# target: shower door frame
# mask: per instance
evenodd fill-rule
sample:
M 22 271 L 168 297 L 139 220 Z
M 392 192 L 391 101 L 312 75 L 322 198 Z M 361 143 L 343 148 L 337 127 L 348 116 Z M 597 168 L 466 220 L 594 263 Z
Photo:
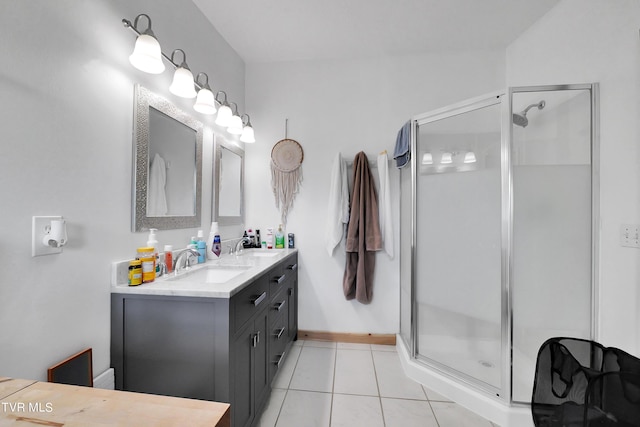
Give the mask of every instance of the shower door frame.
M 599 244 L 600 240 L 599 227 L 600 218 L 599 211 L 600 173 L 599 150 L 599 83 L 528 86 L 518 86 L 472 98 L 429 112 L 411 117 L 411 225 L 412 229 L 410 247 L 411 266 L 410 279 L 410 342 L 405 344 L 409 351 L 411 359 L 419 361 L 437 372 L 480 390 L 508 405 L 520 406 L 529 404 L 522 402 L 513 402 L 512 395 L 513 310 L 512 291 L 511 283 L 513 264 L 513 174 L 512 170 L 513 108 L 512 102 L 514 93 L 537 92 L 569 90 L 589 90 L 591 104 L 591 133 L 590 138 L 591 162 L 591 321 L 589 326 L 591 339 L 597 340 L 597 321 L 599 313 L 597 294 L 599 286 Z M 501 334 L 502 346 L 501 359 L 502 365 L 501 386 L 498 390 L 476 379 L 438 362 L 418 355 L 417 324 L 416 282 L 417 202 L 417 147 L 419 126 L 497 104 L 501 107 L 500 119 L 501 139 L 501 272 Z

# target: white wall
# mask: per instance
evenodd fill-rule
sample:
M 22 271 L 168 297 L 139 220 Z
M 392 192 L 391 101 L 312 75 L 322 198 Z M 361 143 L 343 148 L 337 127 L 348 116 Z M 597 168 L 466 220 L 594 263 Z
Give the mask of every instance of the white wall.
M 507 48 L 507 85 L 526 85 L 600 82 L 600 155 L 601 167 L 600 186 L 601 236 L 600 253 L 598 339 L 606 345 L 616 346 L 640 355 L 640 293 L 638 285 L 640 278 L 640 250 L 620 246 L 620 226 L 625 223 L 640 224 L 640 123 L 638 119 L 640 111 L 640 43 L 638 30 L 640 26 L 640 3 L 635 0 L 564 0 Z
M 122 18 L 133 20 L 138 13 L 151 15 L 154 30 L 167 54 L 177 47 L 186 50 L 188 63 L 194 72 L 206 71 L 214 89 L 223 88 L 244 111 L 244 64 L 189 0 L 171 1 L 136 0 L 130 1 L 29 0 L 0 2 L 0 55 L 4 60 L 0 72 L 0 203 L 0 326 L 0 375 L 45 380 L 47 367 L 84 347 L 93 347 L 95 374 L 101 373 L 110 366 L 110 262 L 134 256 L 137 247 L 146 242 L 146 233 L 131 233 L 131 194 L 133 87 L 137 81 L 205 122 L 210 123 L 191 109 L 191 102 L 181 102 L 167 91 L 172 76 L 169 68 L 160 76 L 147 75 L 134 69 L 128 61 L 136 36 L 120 22 Z M 31 219 L 32 215 L 62 215 L 67 219 L 69 242 L 61 255 L 31 258 Z M 205 157 L 203 175 L 203 225 L 206 230 L 210 221 L 212 133 L 210 128 L 205 135 Z M 196 230 L 159 231 L 159 243 L 183 247 Z
M 247 146 L 246 165 L 247 226 L 262 229 L 280 222 L 270 184 L 269 156 L 273 145 L 285 136 L 285 118 L 289 118 L 288 137 L 299 141 L 304 149 L 303 184 L 289 216 L 287 232 L 295 232 L 297 246 L 300 250 L 300 295 L 299 328 L 307 330 L 364 333 L 399 333 L 398 197 L 399 175 L 393 164 L 389 164 L 394 212 L 395 258 L 391 260 L 382 252 L 377 255 L 373 299 L 370 305 L 345 300 L 342 287 L 345 258 L 342 246 L 330 258 L 324 249 L 325 216 L 327 212 L 331 166 L 336 153 L 340 152 L 351 161 L 357 152 L 364 151 L 374 163 L 379 151 L 386 150 L 392 156 L 397 131 L 411 116 L 475 96 L 501 89 L 504 85 L 504 52 L 485 51 L 403 57 L 357 60 L 256 64 L 247 65 L 246 93 L 248 109 L 253 112 L 252 121 L 256 130 L 256 144 Z

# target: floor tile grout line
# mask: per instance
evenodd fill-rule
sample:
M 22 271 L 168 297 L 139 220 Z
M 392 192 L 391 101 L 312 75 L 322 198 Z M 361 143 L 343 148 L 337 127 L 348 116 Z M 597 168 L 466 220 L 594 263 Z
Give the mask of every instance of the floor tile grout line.
M 334 364 L 333 375 L 331 393 L 331 401 L 329 415 L 329 427 L 331 427 L 332 421 L 333 407 L 334 401 L 335 379 L 336 375 L 337 359 L 337 342 L 336 345 L 334 353 Z
M 378 392 L 378 399 L 380 407 L 383 425 L 384 426 L 386 427 L 386 422 L 384 414 L 384 408 L 382 404 L 382 397 L 379 383 L 377 370 L 374 356 L 373 351 L 373 349 L 371 349 L 370 354 L 373 366 L 375 379 L 376 381 L 376 385 Z

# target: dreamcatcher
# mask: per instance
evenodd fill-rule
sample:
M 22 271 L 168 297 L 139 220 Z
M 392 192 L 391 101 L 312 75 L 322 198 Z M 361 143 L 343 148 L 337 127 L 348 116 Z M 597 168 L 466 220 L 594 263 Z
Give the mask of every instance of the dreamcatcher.
M 288 119 L 285 123 L 285 138 L 277 142 L 272 149 L 271 154 L 271 162 L 272 188 L 274 193 L 276 206 L 281 211 L 281 216 L 282 224 L 286 225 L 287 221 L 287 216 L 292 206 L 296 195 L 302 182 L 302 172 L 301 165 L 303 161 L 304 155 L 303 149 L 297 141 L 287 138 L 287 131 Z

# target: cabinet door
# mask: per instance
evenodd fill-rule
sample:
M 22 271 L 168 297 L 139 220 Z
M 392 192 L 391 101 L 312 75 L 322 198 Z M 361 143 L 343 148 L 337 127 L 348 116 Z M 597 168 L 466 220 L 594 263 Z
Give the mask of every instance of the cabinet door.
M 270 389 L 270 383 L 268 375 L 268 366 L 269 362 L 268 353 L 268 310 L 264 310 L 256 319 L 254 329 L 258 336 L 256 345 L 253 349 L 255 395 L 254 395 L 256 407 L 254 409 L 256 415 L 262 407 Z
M 253 365 L 252 361 L 253 347 L 255 340 L 254 325 L 251 321 L 237 334 L 231 350 L 233 369 L 233 398 L 231 403 L 232 415 L 232 422 L 235 427 L 243 427 L 249 425 L 253 416 L 254 401 L 253 396 Z
M 267 348 L 268 350 L 268 338 L 267 334 L 268 318 L 267 310 L 262 310 L 253 321 L 249 322 L 236 336 L 233 346 L 232 354 L 234 367 L 233 372 L 233 399 L 231 403 L 232 411 L 232 421 L 234 427 L 245 427 L 251 425 L 258 410 L 262 408 L 269 390 Z

